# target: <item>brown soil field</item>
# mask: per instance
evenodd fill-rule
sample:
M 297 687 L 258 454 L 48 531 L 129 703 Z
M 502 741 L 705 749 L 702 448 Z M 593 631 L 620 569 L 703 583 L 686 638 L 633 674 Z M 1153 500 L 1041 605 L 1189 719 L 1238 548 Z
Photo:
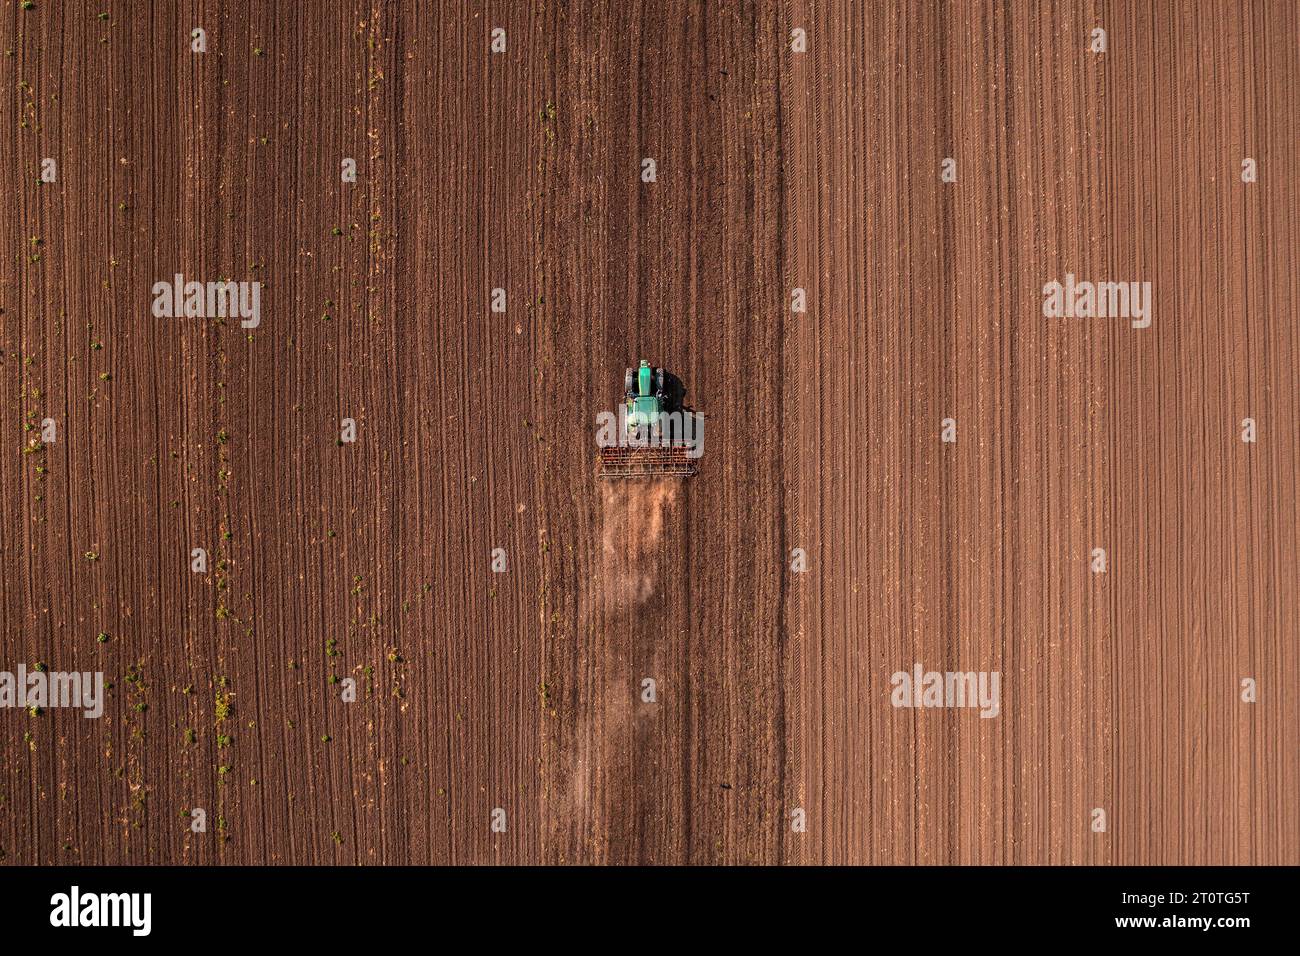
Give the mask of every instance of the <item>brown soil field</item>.
M 1289 2 L 641 2 L 60 4 L 0 8 L 0 670 L 100 671 L 110 685 L 99 720 L 62 708 L 0 710 L 0 860 L 9 864 L 792 863 L 1300 863 L 1300 380 L 1300 188 L 1293 156 L 1300 105 L 1300 8 Z M 602 482 L 596 478 L 595 416 L 620 402 L 623 369 L 643 357 L 675 375 L 707 425 L 699 475 L 683 481 Z M 999 673 L 1000 713 L 892 706 L 891 675 L 924 669 Z M 1151 282 L 1151 320 L 1044 316 L 1044 285 L 1069 275 L 1093 282 Z M 261 282 L 260 319 L 155 316 L 154 283 Z

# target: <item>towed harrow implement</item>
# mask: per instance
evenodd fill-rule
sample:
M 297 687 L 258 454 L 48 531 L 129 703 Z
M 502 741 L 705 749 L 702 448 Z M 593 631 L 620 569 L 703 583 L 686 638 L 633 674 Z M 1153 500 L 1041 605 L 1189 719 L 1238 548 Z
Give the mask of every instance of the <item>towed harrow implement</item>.
M 683 444 L 640 447 L 629 446 L 607 447 L 600 450 L 599 478 L 674 477 L 688 477 L 697 474 L 695 461 L 688 454 L 688 448 Z

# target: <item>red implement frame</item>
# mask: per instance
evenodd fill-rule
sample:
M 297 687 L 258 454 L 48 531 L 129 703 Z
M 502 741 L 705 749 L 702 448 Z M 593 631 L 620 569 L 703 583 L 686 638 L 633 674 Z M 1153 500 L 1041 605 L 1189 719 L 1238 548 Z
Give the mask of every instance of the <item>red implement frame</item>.
M 697 474 L 696 461 L 688 456 L 688 448 L 684 445 L 668 445 L 640 447 L 633 446 L 600 448 L 600 465 L 598 477 L 603 478 L 675 477 L 688 477 Z

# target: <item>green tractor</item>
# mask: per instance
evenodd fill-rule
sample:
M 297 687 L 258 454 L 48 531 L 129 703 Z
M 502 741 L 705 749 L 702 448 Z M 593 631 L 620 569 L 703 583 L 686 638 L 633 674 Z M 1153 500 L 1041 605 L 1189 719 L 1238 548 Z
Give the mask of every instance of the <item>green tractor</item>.
M 688 445 L 682 440 L 665 433 L 665 421 L 674 418 L 668 406 L 670 402 L 666 389 L 664 369 L 652 367 L 649 361 L 641 360 L 637 369 L 626 368 L 624 383 L 623 433 L 617 446 L 601 447 L 599 477 L 609 479 L 688 477 L 696 474 L 696 467 Z
M 664 369 L 652 368 L 647 360 L 641 360 L 638 369 L 627 368 L 625 372 L 626 420 L 626 429 L 629 438 L 659 437 L 661 424 L 660 414 L 664 405 Z

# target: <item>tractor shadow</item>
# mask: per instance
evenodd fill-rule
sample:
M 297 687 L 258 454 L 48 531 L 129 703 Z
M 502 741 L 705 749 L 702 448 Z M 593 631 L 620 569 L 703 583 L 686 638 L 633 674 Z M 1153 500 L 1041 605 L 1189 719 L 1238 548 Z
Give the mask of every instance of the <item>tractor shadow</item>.
M 682 424 L 687 434 L 697 436 L 702 434 L 703 415 L 686 403 L 687 390 L 682 380 L 669 370 L 664 369 L 664 389 L 663 410 L 670 413 L 681 413 Z M 673 438 L 680 439 L 686 436 L 676 433 Z
M 664 405 L 666 411 L 693 411 L 685 406 L 685 398 L 687 391 L 681 379 L 673 373 L 664 369 Z

